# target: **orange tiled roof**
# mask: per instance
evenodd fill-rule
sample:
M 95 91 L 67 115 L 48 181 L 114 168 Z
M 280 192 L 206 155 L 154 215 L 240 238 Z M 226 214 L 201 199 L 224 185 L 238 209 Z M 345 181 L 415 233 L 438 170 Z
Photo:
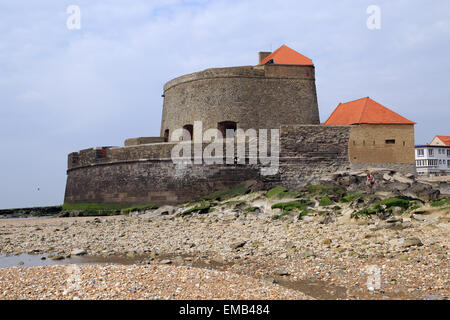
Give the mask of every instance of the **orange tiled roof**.
M 325 125 L 341 125 L 364 124 L 415 124 L 415 123 L 403 117 L 368 97 L 337 105 L 337 107 L 324 124 Z
M 450 136 L 435 136 L 438 138 L 447 146 L 450 146 Z
M 294 65 L 314 65 L 311 59 L 284 45 L 278 49 L 265 58 L 259 65 L 263 65 L 273 59 L 275 64 Z

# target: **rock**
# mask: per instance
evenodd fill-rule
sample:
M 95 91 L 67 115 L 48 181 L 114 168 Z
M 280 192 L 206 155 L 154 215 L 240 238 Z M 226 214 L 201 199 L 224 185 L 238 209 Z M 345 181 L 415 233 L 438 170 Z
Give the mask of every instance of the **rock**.
M 397 217 L 391 217 L 385 221 L 388 223 L 398 223 L 400 222 L 401 224 L 402 220 L 402 219 Z
M 247 242 L 248 241 L 243 241 L 235 243 L 230 246 L 233 250 L 237 250 L 236 249 L 244 247 Z
M 423 222 L 424 220 L 425 222 L 426 218 L 422 216 L 415 214 L 413 214 L 412 217 L 412 219 Z
M 315 255 L 313 251 L 314 250 L 308 249 L 307 249 L 303 252 L 302 256 L 305 258 L 311 257 L 315 257 Z
M 290 274 L 287 270 L 281 269 L 277 270 L 275 272 L 276 275 L 281 276 L 289 276 Z
M 322 244 L 327 245 L 331 245 L 332 241 L 331 239 L 326 239 L 324 240 L 323 240 Z
M 334 218 L 330 215 L 328 215 L 322 219 L 319 223 L 322 224 L 328 224 L 334 222 Z
M 384 186 L 384 189 L 389 191 L 393 191 L 402 192 L 408 189 L 409 189 L 410 185 L 406 183 L 396 182 L 391 182 Z
M 438 223 L 448 223 L 450 222 L 450 218 L 448 217 L 439 217 Z
M 280 259 L 287 259 L 288 257 L 289 256 L 285 253 L 283 253 L 280 255 Z
M 168 259 L 164 259 L 166 260 L 162 260 L 161 259 L 160 264 L 165 264 L 165 265 L 173 263 L 172 262 L 172 261 Z
M 414 246 L 423 246 L 423 244 L 420 239 L 416 237 L 411 237 L 413 238 L 408 238 L 404 240 L 403 245 L 404 248 L 406 248 Z
M 24 265 L 24 262 L 23 261 L 19 261 L 18 264 L 19 265 Z
M 439 189 L 436 189 L 431 185 L 424 183 L 420 182 L 416 182 L 411 185 L 404 193 L 405 196 L 407 196 L 415 198 L 419 198 L 419 199 L 428 201 L 429 200 L 434 200 L 438 198 L 440 194 L 440 193 Z
M 171 215 L 175 214 L 176 210 L 175 207 L 171 206 L 164 206 L 160 208 L 159 208 L 154 211 L 153 212 L 154 215 L 160 215 L 162 216 L 167 215 Z
M 409 261 L 409 256 L 405 254 L 401 255 L 397 258 L 401 261 Z
M 412 184 L 414 181 L 411 179 L 407 178 L 399 173 L 398 172 L 394 174 L 393 179 L 398 182 L 406 184 Z
M 383 179 L 387 181 L 393 181 L 393 177 L 387 173 L 386 172 L 383 176 Z
M 64 258 L 63 256 L 59 255 L 49 255 L 48 258 L 55 261 L 63 260 Z
M 271 277 L 264 277 L 263 280 L 273 284 L 277 284 L 278 282 L 277 280 Z
M 287 249 L 289 249 L 296 248 L 295 244 L 293 242 L 289 241 L 285 243 L 284 247 Z
M 82 249 L 74 249 L 71 253 L 71 255 L 78 256 L 84 255 L 87 254 L 86 250 Z

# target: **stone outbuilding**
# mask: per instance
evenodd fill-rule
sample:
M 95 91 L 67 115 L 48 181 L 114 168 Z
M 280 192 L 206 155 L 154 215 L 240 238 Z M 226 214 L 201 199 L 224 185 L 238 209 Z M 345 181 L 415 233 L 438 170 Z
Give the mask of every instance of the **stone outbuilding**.
M 409 120 L 382 105 L 371 98 L 368 97 L 345 103 L 340 103 L 323 125 L 350 125 L 354 127 L 351 132 L 349 144 L 349 160 L 356 168 L 359 164 L 363 164 L 366 168 L 368 163 L 376 167 L 384 166 L 388 165 L 392 168 L 410 166 L 410 172 L 414 173 L 415 158 L 414 151 L 414 128 L 415 122 Z

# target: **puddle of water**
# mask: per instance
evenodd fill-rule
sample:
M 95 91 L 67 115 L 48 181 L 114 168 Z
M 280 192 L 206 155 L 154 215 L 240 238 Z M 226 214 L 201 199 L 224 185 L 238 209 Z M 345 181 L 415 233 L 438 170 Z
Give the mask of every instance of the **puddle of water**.
M 347 289 L 343 287 L 336 286 L 324 281 L 316 280 L 292 280 L 277 278 L 278 283 L 280 286 L 302 292 L 308 295 L 317 299 L 326 300 L 347 299 Z
M 42 219 L 57 218 L 57 216 L 10 216 L 2 215 L 4 216 L 0 216 L 0 220 L 21 220 L 21 219 L 25 220 Z
M 133 259 L 122 257 L 112 257 L 90 256 L 74 256 L 66 259 L 60 260 L 53 260 L 48 258 L 48 254 L 38 254 L 34 255 L 26 254 L 12 256 L 0 255 L 0 268 L 17 267 L 47 266 L 52 265 L 80 264 L 117 264 L 130 265 L 136 263 L 138 259 Z

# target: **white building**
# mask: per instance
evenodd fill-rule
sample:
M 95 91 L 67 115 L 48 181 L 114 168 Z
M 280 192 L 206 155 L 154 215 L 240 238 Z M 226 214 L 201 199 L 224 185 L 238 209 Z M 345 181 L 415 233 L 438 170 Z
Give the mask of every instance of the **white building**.
M 450 137 L 446 136 L 436 136 L 430 144 L 424 145 L 416 145 L 415 148 L 416 169 L 418 176 L 426 176 L 430 177 L 450 175 Z

